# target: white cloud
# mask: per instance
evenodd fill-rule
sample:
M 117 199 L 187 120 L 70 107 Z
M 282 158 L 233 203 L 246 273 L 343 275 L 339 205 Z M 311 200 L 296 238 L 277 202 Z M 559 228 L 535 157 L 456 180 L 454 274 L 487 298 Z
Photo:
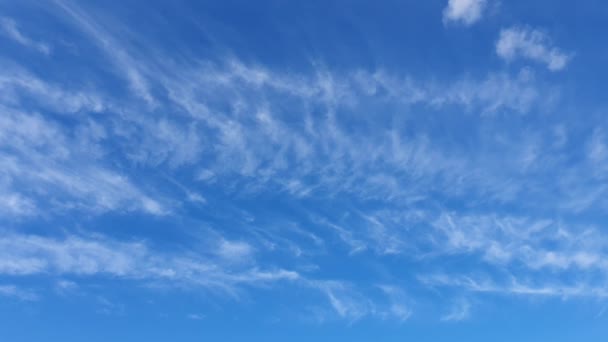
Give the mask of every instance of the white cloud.
M 451 22 L 457 22 L 468 26 L 474 24 L 482 18 L 483 13 L 487 6 L 487 0 L 449 0 L 447 5 L 443 12 L 443 17 L 444 23 Z
M 197 257 L 186 254 L 166 254 L 151 250 L 144 242 L 121 242 L 101 237 L 84 237 L 69 235 L 62 239 L 10 233 L 0 237 L 0 274 L 12 276 L 38 275 L 47 274 L 58 276 L 76 275 L 80 276 L 103 275 L 155 284 L 159 286 L 176 287 L 199 287 L 236 296 L 241 286 L 248 285 L 252 286 L 268 284 L 280 281 L 297 281 L 301 278 L 298 273 L 278 268 L 270 269 L 261 269 L 255 265 L 244 267 L 227 263 L 221 258 L 209 258 Z M 68 287 L 72 287 L 72 283 L 60 283 Z
M 599 132 L 589 141 L 586 159 L 579 165 L 567 165 L 562 160 L 580 160 L 562 155 L 567 139 L 559 144 L 543 144 L 545 136 L 531 132 L 511 134 L 520 117 L 502 117 L 506 114 L 534 115 L 551 107 L 558 91 L 536 79 L 529 68 L 515 75 L 503 72 L 438 80 L 418 79 L 386 69 L 333 71 L 316 64 L 311 72 L 283 72 L 230 59 L 224 64 L 201 60 L 173 60 L 166 55 L 138 57 L 137 48 L 147 44 L 134 33 L 125 34 L 138 44 L 129 45 L 106 24 L 71 5 L 61 5 L 69 16 L 109 57 L 117 75 L 122 75 L 133 92 L 112 102 L 114 90 L 77 84 L 71 89 L 40 78 L 15 64 L 0 62 L 0 118 L 0 214 L 7 217 L 63 215 L 77 209 L 90 214 L 139 212 L 151 215 L 174 214 L 176 227 L 191 220 L 187 201 L 208 204 L 203 215 L 231 227 L 231 236 L 211 238 L 212 242 L 195 251 L 176 254 L 152 249 L 150 243 L 68 234 L 60 238 L 8 233 L 0 237 L 0 273 L 8 276 L 45 275 L 54 277 L 97 276 L 141 282 L 151 286 L 199 287 L 237 296 L 243 287 L 292 282 L 321 292 L 334 314 L 352 322 L 368 316 L 405 321 L 412 315 L 412 305 L 403 291 L 391 286 L 365 286 L 340 280 L 308 280 L 305 272 L 326 271 L 317 261 L 335 257 L 381 260 L 388 254 L 414 262 L 424 259 L 429 265 L 458 254 L 459 260 L 475 260 L 470 265 L 496 270 L 517 269 L 518 275 L 547 281 L 542 285 L 470 278 L 440 279 L 430 283 L 456 286 L 471 292 L 540 295 L 581 294 L 586 288 L 599 295 L 601 289 L 589 283 L 551 287 L 556 278 L 576 272 L 586 274 L 607 272 L 605 237 L 598 228 L 574 226 L 548 219 L 502 215 L 503 205 L 534 214 L 541 205 L 547 214 L 558 208 L 579 211 L 595 208 L 608 189 L 601 186 L 608 161 L 604 138 Z M 544 37 L 525 31 L 507 38 L 500 50 L 505 59 L 534 58 L 554 69 L 561 69 L 560 52 Z M 237 205 L 270 195 L 278 200 L 297 201 L 296 216 L 306 222 L 277 222 L 276 214 L 290 216 L 279 209 L 271 214 L 245 213 Z M 444 20 L 469 25 L 480 20 L 488 4 L 484 1 L 449 1 Z M 459 320 L 467 317 L 470 305 L 459 303 L 443 319 Z M 456 214 L 445 209 L 455 202 L 464 204 Z M 189 225 L 186 236 L 201 232 Z M 143 106 L 139 98 L 155 106 Z
M 16 107 L 16 109 L 29 108 L 36 104 L 45 109 L 64 114 L 69 115 L 85 112 L 92 113 L 97 113 L 106 109 L 106 103 L 99 94 L 85 89 L 89 87 L 77 90 L 66 89 L 56 84 L 42 80 L 23 68 L 18 64 L 0 59 L 0 88 L 1 92 L 0 96 L 0 100 L 2 104 L 8 107 Z
M 36 50 L 46 55 L 50 55 L 51 49 L 46 43 L 38 42 L 28 37 L 21 32 L 15 20 L 8 18 L 4 17 L 0 17 L 0 28 L 3 34 L 13 40 L 22 45 Z
M 315 282 L 313 285 L 325 294 L 331 306 L 340 317 L 347 319 L 352 322 L 356 321 L 369 314 L 375 311 L 374 304 L 347 284 L 335 281 L 326 281 L 322 282 Z
M 562 271 L 575 270 L 581 271 L 594 269 L 608 272 L 608 262 L 604 261 L 606 257 L 604 246 L 608 244 L 608 240 L 598 231 L 590 227 L 565 227 L 559 222 L 554 222 L 550 220 L 531 220 L 527 218 L 515 217 L 473 216 L 457 216 L 444 213 L 432 224 L 444 235 L 445 240 L 435 237 L 434 253 L 441 254 L 448 254 L 459 253 L 479 255 L 487 263 L 497 265 L 517 265 L 534 272 L 543 269 L 550 269 L 554 271 Z
M 169 211 L 160 201 L 144 193 L 126 176 L 102 166 L 98 158 L 103 155 L 101 143 L 107 136 L 106 128 L 90 119 L 84 119 L 71 129 L 66 129 L 51 116 L 44 116 L 21 108 L 27 106 L 39 105 L 46 109 L 64 114 L 81 113 L 96 113 L 104 107 L 96 95 L 71 92 L 38 79 L 15 65 L 2 63 L 8 67 L 0 73 L 0 89 L 10 96 L 3 98 L 0 94 L 0 145 L 4 147 L 0 152 L 1 177 L 0 188 L 0 202 L 5 203 L 1 211 L 17 216 L 31 216 L 40 214 L 40 205 L 48 214 L 52 209 L 63 210 L 76 208 L 98 212 L 117 210 L 138 210 L 157 215 L 164 215 Z M 47 196 L 39 196 L 40 192 L 49 192 Z
M 350 108 L 365 103 L 393 103 L 407 111 L 410 106 L 424 106 L 439 111 L 454 107 L 489 115 L 504 112 L 526 113 L 536 106 L 545 106 L 552 93 L 540 87 L 532 77 L 492 74 L 480 79 L 465 78 L 443 82 L 419 80 L 382 70 L 335 73 L 320 67 L 310 74 L 284 73 L 245 64 L 233 59 L 224 65 L 201 61 L 172 66 L 171 70 L 155 70 L 145 62 L 135 63 L 126 52 L 132 50 L 77 8 L 60 2 L 60 6 L 105 49 L 114 50 L 115 45 L 125 54 L 116 62 L 117 71 L 125 75 L 124 69 L 135 69 L 147 85 L 167 91 L 166 110 L 177 115 L 160 115 L 133 107 L 115 104 L 87 92 L 69 92 L 24 72 L 8 75 L 0 85 L 16 96 L 6 96 L 5 103 L 18 108 L 33 97 L 38 105 L 64 113 L 108 112 L 109 121 L 87 120 L 89 127 L 82 129 L 93 138 L 86 150 L 94 150 L 102 156 L 109 151 L 142 167 L 171 167 L 168 171 L 193 166 L 203 170 L 200 179 L 213 186 L 238 176 L 243 180 L 242 186 L 229 185 L 224 188 L 242 192 L 271 191 L 285 192 L 298 197 L 309 197 L 320 191 L 331 194 L 347 193 L 364 198 L 414 197 L 429 186 L 454 186 L 454 179 L 479 179 L 468 174 L 471 168 L 462 157 L 444 153 L 423 137 L 402 137 L 400 131 L 387 132 L 379 126 L 375 134 L 361 138 L 352 136 L 333 115 L 312 116 L 308 107 L 321 107 L 330 112 L 339 107 Z M 123 179 L 128 192 L 96 190 L 67 175 L 65 170 L 53 170 L 58 177 L 46 177 L 67 188 L 68 180 L 79 186 L 70 187 L 75 198 L 93 198 L 86 206 L 71 203 L 69 207 L 90 208 L 105 211 L 119 210 L 132 199 L 128 209 L 160 214 L 171 212 L 161 195 L 145 192 L 126 173 L 98 166 L 100 161 L 115 165 L 116 160 L 94 160 L 81 152 L 76 159 L 73 150 L 83 145 L 58 128 L 55 135 L 65 141 L 52 144 L 75 168 L 94 171 L 96 176 L 114 171 L 114 179 Z M 290 102 L 290 113 L 299 113 L 290 118 L 275 102 Z M 202 202 L 199 198 L 188 191 L 189 200 Z M 40 155 L 42 144 L 29 148 Z M 17 159 L 17 168 L 27 167 L 21 160 Z M 40 160 L 42 166 L 57 165 Z M 6 195 L 20 192 L 8 189 Z M 84 197 L 87 192 L 97 195 Z M 475 180 L 467 185 L 476 186 Z
M 239 262 L 250 261 L 254 251 L 253 247 L 249 244 L 245 242 L 241 241 L 230 241 L 222 239 L 219 244 L 217 251 L 218 256 L 228 261 L 235 262 Z
M 336 281 L 306 281 L 308 286 L 318 290 L 325 295 L 335 313 L 341 318 L 346 319 L 351 322 L 357 321 L 366 317 L 376 317 L 382 319 L 402 322 L 406 321 L 412 316 L 413 312 L 411 308 L 411 304 L 402 290 L 396 286 L 384 285 L 374 286 L 375 291 L 379 289 L 383 296 L 379 297 L 373 297 L 359 290 L 354 286 L 346 282 Z
M 410 77 L 382 71 L 359 71 L 341 74 L 336 74 L 320 69 L 317 75 L 282 73 L 233 61 L 227 65 L 205 64 L 201 67 L 178 69 L 171 75 L 162 75 L 161 80 L 172 101 L 194 120 L 204 121 L 214 135 L 207 135 L 212 158 L 207 158 L 200 179 L 215 184 L 237 175 L 247 179 L 246 186 L 239 186 L 239 191 L 248 192 L 273 189 L 301 197 L 314 196 L 316 191 L 336 193 L 343 192 L 369 197 L 405 196 L 404 192 L 415 192 L 413 185 L 403 186 L 412 177 L 431 178 L 435 176 L 470 172 L 459 157 L 444 154 L 422 139 L 400 137 L 400 131 L 386 132 L 384 127 L 377 127 L 376 134 L 354 138 L 333 116 L 311 116 L 306 107 L 344 107 L 351 111 L 359 105 L 367 106 L 371 103 L 393 103 L 407 112 L 411 106 L 429 107 L 440 112 L 451 108 L 490 115 L 502 113 L 527 113 L 534 108 L 547 106 L 554 97 L 552 91 L 542 88 L 528 72 L 514 76 L 500 73 L 477 79 L 466 77 L 448 82 L 414 81 Z M 217 109 L 210 104 L 209 98 L 221 103 L 227 93 L 239 100 L 232 101 Z M 290 103 L 289 112 L 275 106 L 276 101 Z M 297 117 L 286 113 L 300 113 Z
M 379 315 L 384 316 L 388 318 L 394 318 L 402 322 L 407 321 L 413 314 L 412 306 L 410 301 L 403 290 L 396 286 L 388 285 L 379 285 L 378 287 L 384 294 L 387 298 L 388 303 L 387 307 L 384 311 L 380 310 Z
M 96 300 L 97 308 L 97 313 L 110 316 L 125 316 L 125 304 L 111 300 L 103 296 L 97 296 Z
M 79 286 L 76 282 L 68 280 L 63 279 L 58 281 L 55 284 L 55 289 L 57 293 L 63 295 L 75 293 L 79 290 Z
M 548 297 L 556 297 L 565 299 L 586 297 L 589 298 L 604 299 L 608 298 L 608 291 L 603 284 L 593 284 L 581 282 L 572 284 L 567 284 L 559 281 L 539 280 L 538 283 L 525 283 L 521 282 L 511 275 L 507 280 L 493 280 L 490 278 L 477 278 L 458 275 L 436 274 L 429 276 L 418 276 L 420 282 L 432 288 L 439 287 L 450 287 L 462 289 L 475 293 L 482 294 L 512 295 L 517 296 Z
M 4 193 L 0 195 L 0 213 L 9 216 L 28 216 L 36 214 L 36 208 L 34 203 L 31 199 L 23 197 L 21 194 L 15 193 Z
M 191 320 L 196 320 L 196 321 L 205 319 L 205 315 L 197 314 L 189 314 L 188 313 L 187 318 Z
M 120 75 L 128 81 L 132 91 L 149 105 L 153 106 L 157 103 L 150 91 L 148 81 L 143 75 L 140 65 L 129 53 L 124 47 L 115 40 L 113 36 L 107 33 L 104 28 L 91 19 L 87 14 L 74 4 L 59 0 L 54 2 L 59 7 L 87 34 L 92 38 L 94 43 L 96 43 L 114 64 L 118 67 Z
M 545 64 L 550 71 L 558 71 L 564 69 L 573 56 L 554 46 L 553 43 L 547 34 L 541 31 L 527 27 L 512 27 L 501 30 L 499 38 L 496 44 L 496 53 L 500 57 L 508 62 L 521 58 L 526 59 Z
M 0 296 L 11 297 L 21 300 L 28 301 L 33 301 L 39 298 L 37 294 L 31 291 L 22 289 L 14 285 L 0 285 Z
M 127 176 L 129 169 L 107 156 L 108 150 L 144 169 L 173 173 L 178 167 L 190 171 L 208 186 L 222 186 L 222 191 L 262 192 L 274 191 L 296 197 L 316 196 L 327 198 L 343 193 L 362 200 L 373 199 L 403 203 L 396 212 L 352 211 L 349 222 L 322 218 L 310 220 L 336 235 L 351 255 L 370 252 L 403 256 L 424 255 L 419 237 L 431 233 L 435 256 L 459 253 L 481 257 L 488 265 L 503 266 L 518 262 L 531 269 L 552 269 L 563 272 L 573 269 L 591 270 L 602 255 L 597 247 L 582 255 L 583 247 L 568 245 L 557 251 L 536 248 L 543 242 L 526 236 L 538 222 L 488 216 L 454 217 L 450 220 L 424 208 L 413 209 L 431 191 L 448 197 L 464 193 L 485 198 L 516 199 L 526 188 L 523 183 L 510 184 L 521 168 L 533 170 L 542 159 L 543 145 L 529 147 L 526 139 L 507 139 L 521 141 L 495 161 L 493 153 L 480 154 L 444 149 L 427 136 L 407 136 L 397 128 L 375 127 L 372 135 L 353 135 L 331 108 L 343 107 L 346 116 L 355 105 L 392 104 L 406 112 L 413 107 L 437 111 L 475 112 L 495 115 L 502 112 L 528 113 L 536 105 L 544 106 L 551 93 L 542 88 L 528 71 L 515 76 L 500 73 L 481 78 L 465 78 L 443 83 L 416 80 L 385 71 L 313 75 L 283 73 L 233 62 L 226 67 L 209 64 L 202 69 L 185 66 L 158 78 L 171 97 L 168 106 L 180 115 L 168 116 L 117 107 L 90 94 L 70 92 L 23 71 L 5 72 L 0 85 L 19 95 L 16 102 L 7 97 L 0 125 L 0 141 L 11 148 L 0 151 L 6 183 L 0 182 L 11 215 L 27 215 L 33 209 L 49 212 L 49 205 L 62 204 L 61 210 L 86 209 L 93 213 L 136 211 L 159 215 L 170 213 L 163 196 L 156 195 L 147 179 Z M 43 239 L 38 246 L 2 259 L 0 267 L 6 274 L 108 275 L 113 277 L 180 286 L 199 286 L 233 294 L 246 284 L 267 284 L 282 280 L 301 281 L 301 274 L 279 268 L 259 269 L 246 261 L 255 257 L 253 245 L 239 237 L 211 247 L 212 259 L 157 254 L 145 245 L 74 237 L 65 240 Z M 367 298 L 359 289 L 341 284 L 319 287 L 337 315 L 352 321 L 368 316 L 405 320 L 412 314 L 410 304 L 392 293 L 384 306 Z M 19 109 L 26 101 L 71 117 L 86 140 L 80 140 L 54 118 Z M 290 241 L 282 230 L 268 244 L 295 251 L 294 255 L 307 256 L 300 242 Z M 46 190 L 54 200 L 50 201 L 20 184 Z M 415 228 L 436 219 L 434 229 L 415 234 Z M 198 200 L 179 181 L 172 182 L 191 200 Z M 317 107 L 326 115 L 312 116 L 307 106 Z M 276 99 L 289 103 L 289 112 L 274 103 Z M 6 248 L 27 245 L 26 241 L 17 239 Z M 109 118 L 93 115 L 103 109 Z
M 456 322 L 465 320 L 470 317 L 470 313 L 471 305 L 469 301 L 463 299 L 456 302 L 448 313 L 441 317 L 441 321 L 452 322 Z

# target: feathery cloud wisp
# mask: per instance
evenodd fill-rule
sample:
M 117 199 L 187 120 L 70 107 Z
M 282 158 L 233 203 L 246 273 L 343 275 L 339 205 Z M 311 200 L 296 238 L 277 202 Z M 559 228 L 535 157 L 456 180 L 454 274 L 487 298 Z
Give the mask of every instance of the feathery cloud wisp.
M 548 35 L 542 31 L 525 27 L 510 27 L 512 28 L 503 29 L 496 44 L 496 53 L 503 59 L 509 62 L 519 59 L 528 59 L 540 63 L 545 64 L 550 71 L 559 71 L 564 69 L 572 58 L 571 55 L 554 46 Z
M 4 34 L 6 36 L 18 43 L 22 45 L 36 50 L 45 55 L 49 55 L 51 51 L 50 47 L 45 43 L 39 42 L 32 39 L 23 34 L 20 30 L 16 21 L 10 18 L 0 17 L 0 29 Z
M 441 319 L 442 321 L 451 322 L 456 322 L 465 320 L 469 318 L 470 314 L 471 305 L 469 301 L 463 299 L 456 302 L 448 313 L 445 314 Z

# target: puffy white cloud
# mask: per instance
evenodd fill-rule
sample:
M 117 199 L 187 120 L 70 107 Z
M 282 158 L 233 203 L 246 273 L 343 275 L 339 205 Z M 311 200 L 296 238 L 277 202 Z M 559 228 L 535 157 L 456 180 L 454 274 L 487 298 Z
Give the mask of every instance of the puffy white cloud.
M 443 17 L 444 23 L 455 22 L 463 24 L 468 26 L 473 24 L 481 19 L 484 11 L 487 6 L 487 0 L 449 0 L 447 5 L 443 12 Z
M 550 71 L 559 71 L 566 67 L 572 56 L 553 45 L 553 43 L 547 34 L 539 30 L 526 27 L 513 27 L 501 30 L 499 38 L 496 44 L 496 52 L 500 57 L 509 62 L 522 58 L 545 64 Z

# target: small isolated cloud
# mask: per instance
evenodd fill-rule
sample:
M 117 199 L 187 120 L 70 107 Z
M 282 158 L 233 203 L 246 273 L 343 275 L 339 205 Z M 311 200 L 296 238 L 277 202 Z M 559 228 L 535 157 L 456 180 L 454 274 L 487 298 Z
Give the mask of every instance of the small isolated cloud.
M 71 294 L 76 293 L 79 289 L 79 285 L 76 283 L 72 281 L 68 280 L 60 280 L 56 282 L 55 286 L 55 290 L 58 294 L 63 295 Z
M 233 262 L 240 262 L 249 260 L 254 252 L 254 250 L 252 246 L 245 242 L 239 241 L 234 241 L 222 240 L 218 247 L 217 253 L 222 259 Z
M 4 35 L 18 43 L 24 46 L 37 50 L 42 53 L 46 55 L 50 54 L 50 49 L 47 44 L 35 41 L 25 35 L 20 31 L 18 26 L 16 22 L 12 19 L 4 17 L 0 17 L 0 29 Z
M 458 23 L 469 26 L 480 20 L 484 11 L 487 6 L 487 0 L 449 0 L 447 7 L 443 10 L 443 18 L 444 24 L 451 22 Z
M 552 71 L 558 71 L 564 69 L 567 65 L 571 58 L 571 55 L 554 46 L 552 41 L 547 34 L 539 30 L 533 29 L 526 27 L 510 27 L 512 28 L 503 29 L 496 44 L 496 53 L 503 59 L 508 62 L 518 59 L 527 59 L 544 64 Z
M 451 322 L 457 322 L 465 320 L 469 318 L 471 305 L 468 301 L 464 300 L 460 300 L 454 304 L 450 311 L 441 318 L 442 321 Z
M 204 315 L 198 314 L 191 314 L 187 315 L 187 318 L 191 320 L 202 320 L 206 317 Z

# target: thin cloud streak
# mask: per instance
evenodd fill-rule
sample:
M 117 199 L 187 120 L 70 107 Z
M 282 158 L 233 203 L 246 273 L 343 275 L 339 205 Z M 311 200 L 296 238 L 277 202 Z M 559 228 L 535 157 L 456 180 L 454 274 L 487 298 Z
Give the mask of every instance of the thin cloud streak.
M 29 48 L 36 50 L 41 53 L 45 55 L 49 55 L 51 53 L 51 49 L 48 44 L 41 42 L 36 41 L 25 35 L 20 29 L 18 23 L 14 20 L 10 18 L 4 17 L 0 17 L 0 29 L 5 36 L 22 45 Z

